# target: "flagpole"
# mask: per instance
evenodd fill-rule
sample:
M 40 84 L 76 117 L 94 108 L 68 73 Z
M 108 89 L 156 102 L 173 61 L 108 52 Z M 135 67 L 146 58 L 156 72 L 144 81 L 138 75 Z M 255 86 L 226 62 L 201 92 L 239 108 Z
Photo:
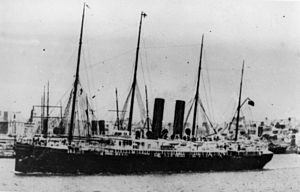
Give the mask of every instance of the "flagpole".
M 244 59 L 243 62 L 241 75 L 240 90 L 239 95 L 238 108 L 237 112 L 236 127 L 235 140 L 236 142 L 238 138 L 239 122 L 240 115 L 241 101 L 242 87 L 243 81 L 244 65 Z

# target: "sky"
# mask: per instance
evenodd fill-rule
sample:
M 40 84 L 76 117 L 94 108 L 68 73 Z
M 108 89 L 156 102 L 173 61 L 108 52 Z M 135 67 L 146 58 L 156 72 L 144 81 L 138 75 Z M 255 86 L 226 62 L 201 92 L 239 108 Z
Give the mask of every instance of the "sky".
M 142 10 L 148 15 L 143 20 L 137 81 L 144 100 L 144 85 L 148 87 L 150 116 L 152 116 L 154 98 L 165 98 L 165 107 L 164 120 L 172 123 L 174 115 L 175 100 L 184 100 L 188 103 L 194 96 L 200 51 L 201 37 L 204 33 L 204 44 L 200 90 L 200 96 L 211 119 L 215 122 L 229 121 L 237 105 L 241 68 L 244 59 L 245 65 L 242 100 L 248 97 L 255 101 L 255 107 L 244 109 L 251 120 L 260 121 L 267 117 L 271 119 L 285 119 L 289 117 L 300 118 L 300 63 L 300 1 L 249 1 L 155 0 L 87 0 L 90 9 L 86 9 L 86 13 L 83 36 L 83 45 L 80 72 L 80 80 L 91 96 L 96 95 L 92 101 L 99 119 L 113 120 L 116 114 L 108 110 L 115 110 L 115 88 L 118 89 L 120 107 L 124 102 L 131 86 L 140 15 Z M 21 111 L 25 117 L 29 117 L 32 106 L 40 104 L 44 86 L 50 82 L 50 104 L 56 105 L 69 94 L 75 74 L 83 0 L 62 0 L 58 1 L 42 0 L 1 0 L 0 5 L 0 60 L 1 66 L 0 75 L 1 79 L 0 110 Z M 140 116 L 135 113 L 135 120 Z

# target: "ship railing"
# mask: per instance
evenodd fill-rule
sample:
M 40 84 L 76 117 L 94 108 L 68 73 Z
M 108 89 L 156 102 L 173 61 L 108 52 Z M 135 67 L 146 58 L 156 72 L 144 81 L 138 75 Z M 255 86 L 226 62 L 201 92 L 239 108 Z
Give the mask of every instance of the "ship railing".
M 194 152 L 188 151 L 184 151 L 164 150 L 147 150 L 127 149 L 118 149 L 106 148 L 98 152 L 101 155 L 120 156 L 139 155 L 147 156 L 151 156 L 159 158 L 166 157 L 184 157 L 197 158 L 206 157 L 204 158 L 211 157 L 222 157 L 228 154 L 227 153 L 226 151 L 205 151 L 199 152 L 201 151 Z
M 262 151 L 236 151 L 232 150 L 234 151 L 228 151 L 228 155 L 231 156 L 256 156 L 260 155 L 258 156 L 262 155 Z

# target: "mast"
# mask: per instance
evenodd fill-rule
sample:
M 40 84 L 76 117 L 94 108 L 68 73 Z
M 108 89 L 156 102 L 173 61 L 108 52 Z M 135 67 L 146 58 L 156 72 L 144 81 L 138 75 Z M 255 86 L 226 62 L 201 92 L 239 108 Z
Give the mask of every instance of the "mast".
M 45 102 L 45 87 L 44 85 L 43 94 L 41 100 L 41 131 L 40 129 L 41 133 L 42 134 L 43 134 L 44 128 L 44 122 L 45 108 L 44 110 Z
M 47 106 L 46 107 L 47 119 L 48 121 L 49 115 L 49 82 L 48 80 L 48 84 L 47 95 Z
M 61 122 L 63 120 L 62 107 L 62 103 L 60 101 L 60 116 Z
M 46 113 L 46 119 L 43 121 L 45 121 L 44 126 L 44 134 L 45 138 L 47 138 L 48 128 L 49 114 L 49 82 L 48 80 L 47 89 L 47 98 Z
M 238 105 L 237 112 L 236 126 L 235 141 L 237 141 L 238 137 L 239 122 L 240 114 L 241 102 L 242 86 L 243 81 L 244 65 L 244 59 L 243 62 L 241 76 L 240 88 L 239 95 Z
M 200 52 L 199 66 L 198 73 L 197 85 L 196 89 L 195 100 L 194 113 L 193 117 L 192 132 L 192 136 L 196 135 L 195 134 L 196 121 L 197 109 L 199 97 L 199 89 L 200 79 L 201 69 L 202 59 L 203 45 L 204 35 L 202 35 L 201 49 Z
M 86 103 L 87 107 L 86 111 L 87 121 L 87 134 L 88 138 L 90 134 L 89 133 L 89 129 L 90 127 L 89 124 L 90 126 L 89 121 L 90 123 L 89 118 L 89 110 L 88 106 L 89 108 L 88 97 L 86 94 Z
M 40 131 L 38 132 L 42 133 L 43 127 L 42 128 L 43 120 L 43 110 L 41 107 L 41 114 L 40 119 L 41 117 L 40 122 Z M 41 106 L 43 106 L 43 95 L 41 98 Z
M 136 56 L 135 61 L 134 74 L 132 86 L 132 92 L 131 96 L 130 111 L 129 116 L 128 127 L 129 135 L 131 135 L 132 122 L 133 110 L 134 104 L 134 100 L 136 84 L 137 69 L 138 61 L 139 50 L 140 42 L 140 38 L 142 22 L 142 18 L 147 16 L 146 15 L 144 12 L 141 12 L 140 22 L 139 27 L 138 39 L 137 43 Z
M 118 95 L 117 88 L 115 89 L 116 99 L 116 106 L 117 120 L 117 127 L 119 131 L 120 129 L 120 125 L 119 114 L 118 99 Z
M 148 132 L 150 127 L 149 124 L 149 116 L 148 101 L 147 86 L 145 86 L 145 90 L 146 100 L 146 120 L 147 130 Z
M 68 141 L 70 145 L 73 138 L 74 121 L 75 109 L 76 99 L 78 86 L 79 78 L 79 74 L 80 60 L 81 52 L 82 40 L 83 28 L 84 20 L 85 8 L 86 4 L 84 2 L 83 9 L 82 19 L 81 26 L 80 35 L 79 44 L 77 60 L 77 64 L 75 80 L 74 82 L 73 95 L 72 105 L 71 118 L 70 126 L 68 136 Z

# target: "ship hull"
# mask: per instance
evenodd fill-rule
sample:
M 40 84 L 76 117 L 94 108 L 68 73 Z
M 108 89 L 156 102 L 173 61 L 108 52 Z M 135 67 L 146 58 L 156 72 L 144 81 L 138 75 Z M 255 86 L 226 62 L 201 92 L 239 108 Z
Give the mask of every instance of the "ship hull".
M 275 154 L 283 154 L 287 152 L 287 146 L 272 146 L 268 148 L 270 149 L 269 150 Z
M 194 157 L 159 157 L 144 155 L 133 154 L 126 156 L 100 155 L 95 152 L 86 152 L 83 154 L 78 154 L 70 153 L 66 150 L 32 146 L 30 145 L 16 144 L 16 158 L 15 171 L 25 173 L 43 173 L 66 174 L 88 174 L 111 173 L 136 173 L 159 172 L 187 172 L 226 171 L 247 170 L 262 169 L 266 163 L 270 161 L 273 155 L 272 153 L 254 156 L 231 156 L 227 155 L 221 156 L 209 156 L 193 158 Z

